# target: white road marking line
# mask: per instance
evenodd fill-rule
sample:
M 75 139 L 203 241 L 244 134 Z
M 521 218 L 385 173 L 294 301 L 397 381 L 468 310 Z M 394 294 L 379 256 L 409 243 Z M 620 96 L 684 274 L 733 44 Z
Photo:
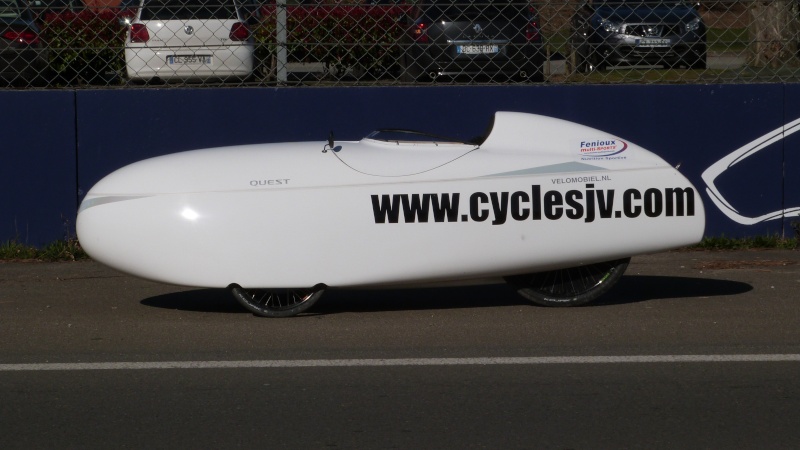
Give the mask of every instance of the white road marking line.
M 62 363 L 0 364 L 0 372 L 26 371 L 131 370 L 182 369 L 235 369 L 258 368 L 291 368 L 419 366 L 493 365 L 542 365 L 565 364 L 609 364 L 632 363 L 714 363 L 737 362 L 800 362 L 800 354 L 742 354 L 740 355 L 644 355 L 622 356 L 565 356 L 543 357 L 495 357 L 473 358 L 423 358 L 389 359 L 277 360 L 208 361 L 123 362 Z

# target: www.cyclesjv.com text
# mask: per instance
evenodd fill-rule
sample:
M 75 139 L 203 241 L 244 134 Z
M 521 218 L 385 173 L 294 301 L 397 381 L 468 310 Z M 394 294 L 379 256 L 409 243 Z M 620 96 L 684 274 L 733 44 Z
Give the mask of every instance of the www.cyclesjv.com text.
M 593 184 L 586 184 L 584 190 L 575 189 L 564 192 L 553 190 L 542 190 L 541 185 L 531 185 L 530 190 L 511 192 L 477 192 L 467 195 L 456 193 L 391 194 L 371 195 L 375 224 L 392 223 L 463 222 L 489 222 L 493 225 L 500 225 L 509 221 L 572 219 L 592 222 L 598 219 L 675 216 L 695 216 L 695 193 L 692 187 L 652 188 L 643 191 L 633 188 L 619 192 L 614 189 L 596 189 Z M 468 208 L 466 212 L 461 212 L 462 200 L 467 196 Z

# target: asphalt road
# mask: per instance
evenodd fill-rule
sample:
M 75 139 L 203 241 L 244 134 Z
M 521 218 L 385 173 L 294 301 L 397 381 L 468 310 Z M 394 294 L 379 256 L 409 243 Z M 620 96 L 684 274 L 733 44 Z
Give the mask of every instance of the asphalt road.
M 596 305 L 556 310 L 531 306 L 505 286 L 399 291 L 331 291 L 306 316 L 287 319 L 262 319 L 245 312 L 222 290 L 191 290 L 134 279 L 93 263 L 0 263 L 0 448 L 603 448 L 800 448 L 800 252 L 792 251 L 668 253 L 635 258 L 621 282 Z

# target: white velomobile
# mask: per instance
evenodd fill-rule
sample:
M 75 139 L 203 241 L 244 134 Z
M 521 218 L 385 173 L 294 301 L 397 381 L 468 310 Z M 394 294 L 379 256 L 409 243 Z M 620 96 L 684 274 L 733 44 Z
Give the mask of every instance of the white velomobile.
M 81 245 L 94 259 L 121 271 L 155 281 L 195 287 L 230 288 L 238 302 L 257 315 L 290 316 L 307 310 L 327 288 L 392 288 L 509 282 L 521 295 L 540 305 L 561 306 L 584 304 L 604 293 L 621 277 L 632 255 L 660 251 L 696 243 L 704 236 L 705 214 L 700 194 L 685 177 L 655 154 L 606 132 L 551 117 L 498 111 L 486 135 L 467 143 L 400 129 L 378 131 L 359 141 L 261 144 L 190 151 L 147 159 L 119 169 L 96 184 L 81 203 L 76 228 Z

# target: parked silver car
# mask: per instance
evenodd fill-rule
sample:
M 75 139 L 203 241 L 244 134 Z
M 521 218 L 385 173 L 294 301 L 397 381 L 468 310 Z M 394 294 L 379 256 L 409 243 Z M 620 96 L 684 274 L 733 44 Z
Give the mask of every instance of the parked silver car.
M 575 66 L 580 73 L 612 66 L 658 65 L 667 68 L 682 66 L 694 69 L 706 69 L 706 28 L 699 14 L 693 6 L 681 0 L 586 0 L 579 6 L 572 20 L 572 44 L 576 59 Z

